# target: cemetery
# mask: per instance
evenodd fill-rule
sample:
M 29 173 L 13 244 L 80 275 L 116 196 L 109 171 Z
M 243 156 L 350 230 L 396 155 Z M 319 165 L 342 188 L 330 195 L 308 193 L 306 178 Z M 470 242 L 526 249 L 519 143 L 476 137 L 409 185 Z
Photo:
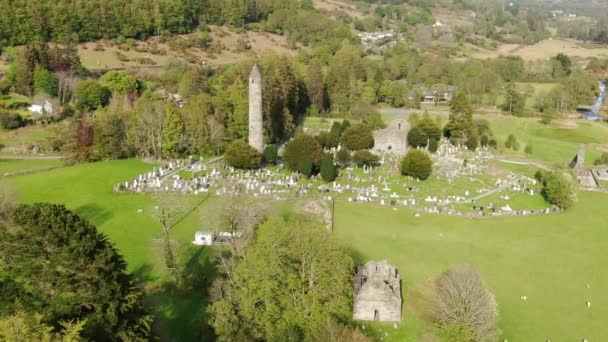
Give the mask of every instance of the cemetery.
M 496 160 L 488 148 L 473 152 L 443 142 L 432 158 L 436 169 L 430 180 L 422 181 L 399 175 L 398 165 L 399 155 L 387 153 L 383 154 L 378 166 L 346 167 L 335 181 L 326 184 L 316 175 L 310 179 L 289 171 L 282 165 L 256 170 L 239 170 L 225 165 L 215 158 L 209 161 L 177 160 L 139 175 L 135 179 L 115 185 L 115 191 L 146 192 L 171 192 L 196 195 L 212 192 L 216 196 L 241 194 L 257 197 L 269 197 L 277 201 L 306 196 L 318 199 L 354 202 L 397 207 L 408 207 L 421 212 L 472 217 L 477 216 L 493 216 L 546 214 L 560 212 L 557 208 L 541 203 L 539 185 L 535 179 L 522 175 L 497 169 L 493 164 Z

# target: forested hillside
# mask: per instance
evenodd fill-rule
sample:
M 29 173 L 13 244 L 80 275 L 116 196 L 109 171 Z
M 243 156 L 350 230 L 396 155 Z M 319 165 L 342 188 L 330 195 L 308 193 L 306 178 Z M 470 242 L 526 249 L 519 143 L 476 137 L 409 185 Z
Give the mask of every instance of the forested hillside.
M 96 0 L 39 0 L 35 1 L 25 0 L 0 0 L 0 45 L 20 45 L 39 40 L 62 42 L 68 40 L 85 41 L 102 38 L 111 38 L 120 36 L 144 39 L 153 35 L 164 35 L 191 32 L 202 20 L 208 23 L 242 25 L 248 22 L 256 22 L 267 17 L 272 12 L 281 9 L 293 10 L 303 7 L 311 7 L 311 0 L 257 0 L 253 1 L 239 0 L 117 0 L 110 1 Z

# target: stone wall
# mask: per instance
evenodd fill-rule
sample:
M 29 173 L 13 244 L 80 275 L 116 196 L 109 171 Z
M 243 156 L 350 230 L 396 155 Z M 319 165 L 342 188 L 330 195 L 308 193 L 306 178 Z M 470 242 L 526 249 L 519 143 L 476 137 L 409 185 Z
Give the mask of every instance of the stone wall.
M 397 322 L 401 321 L 401 308 L 402 302 L 400 284 L 400 277 L 396 273 L 396 269 L 386 261 L 379 262 L 369 262 L 364 266 L 360 267 L 356 277 L 353 319 L 358 320 L 378 321 L 387 322 Z
M 374 132 L 374 146 L 373 151 L 377 153 L 392 153 L 400 155 L 404 155 L 407 151 L 407 135 L 411 125 L 406 121 L 402 120 L 393 120 L 386 129 L 379 130 Z

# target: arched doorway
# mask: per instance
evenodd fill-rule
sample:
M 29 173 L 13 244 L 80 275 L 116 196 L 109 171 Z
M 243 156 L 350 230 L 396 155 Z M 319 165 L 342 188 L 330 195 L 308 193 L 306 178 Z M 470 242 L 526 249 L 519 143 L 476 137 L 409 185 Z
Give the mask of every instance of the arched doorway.
M 380 319 L 379 315 L 379 311 L 378 310 L 374 310 L 374 321 L 379 321 Z

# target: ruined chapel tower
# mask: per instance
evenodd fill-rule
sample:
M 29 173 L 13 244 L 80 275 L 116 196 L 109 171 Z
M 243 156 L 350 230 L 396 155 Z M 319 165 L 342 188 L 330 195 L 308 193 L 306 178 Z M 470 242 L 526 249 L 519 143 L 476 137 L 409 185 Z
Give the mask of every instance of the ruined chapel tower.
M 262 76 L 256 63 L 253 67 L 249 77 L 249 145 L 256 149 L 262 154 L 264 146 L 263 135 L 263 113 L 262 90 Z

